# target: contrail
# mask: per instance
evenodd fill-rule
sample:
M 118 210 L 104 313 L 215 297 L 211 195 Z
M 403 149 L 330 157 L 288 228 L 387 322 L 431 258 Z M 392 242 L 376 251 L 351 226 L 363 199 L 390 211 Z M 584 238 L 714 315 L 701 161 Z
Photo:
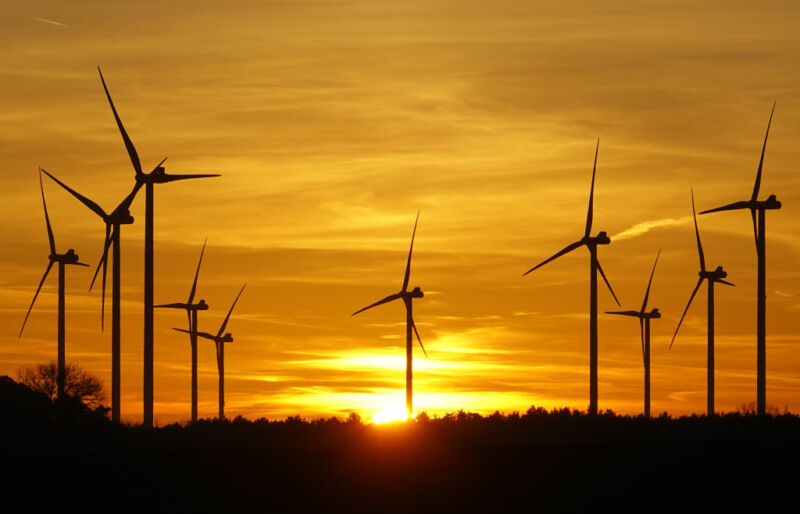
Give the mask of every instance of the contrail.
M 34 16 L 24 16 L 26 17 L 33 20 L 38 21 L 45 23 L 63 27 L 67 27 L 69 28 L 71 26 L 56 21 Z
M 689 222 L 691 218 L 687 217 L 675 218 L 666 218 L 655 220 L 651 220 L 639 223 L 626 229 L 612 237 L 616 240 L 621 240 L 633 238 L 641 235 L 655 228 L 683 225 Z

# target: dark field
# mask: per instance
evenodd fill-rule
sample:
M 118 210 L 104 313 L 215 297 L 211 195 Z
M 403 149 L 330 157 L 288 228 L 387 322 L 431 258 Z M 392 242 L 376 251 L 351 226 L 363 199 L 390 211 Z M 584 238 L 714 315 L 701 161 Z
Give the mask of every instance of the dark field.
M 800 453 L 800 418 L 790 414 L 763 416 L 732 414 L 713 417 L 657 418 L 651 419 L 623 417 L 608 413 L 593 417 L 567 410 L 550 412 L 534 409 L 520 415 L 482 417 L 464 413 L 394 425 L 365 425 L 357 420 L 305 420 L 293 418 L 274 423 L 263 420 L 202 421 L 190 426 L 172 425 L 151 430 L 115 425 L 78 405 L 56 406 L 35 396 L 5 387 L 0 398 L 2 411 L 3 503 L 19 502 L 34 511 L 61 506 L 71 511 L 185 511 L 189 509 L 230 511 L 246 509 L 257 512 L 404 512 L 659 511 L 668 507 L 690 512 L 700 506 L 716 512 L 725 506 L 740 511 L 797 511 L 798 491 L 797 459 Z

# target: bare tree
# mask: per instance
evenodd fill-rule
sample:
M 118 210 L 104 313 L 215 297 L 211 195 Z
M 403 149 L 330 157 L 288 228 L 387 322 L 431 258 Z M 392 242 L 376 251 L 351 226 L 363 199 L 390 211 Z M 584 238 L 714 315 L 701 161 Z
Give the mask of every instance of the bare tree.
M 103 382 L 96 376 L 86 371 L 76 364 L 65 364 L 65 394 L 79 400 L 88 407 L 92 409 L 99 407 L 106 398 Z M 33 390 L 45 394 L 51 401 L 57 397 L 57 365 L 54 361 L 50 363 L 40 364 L 21 368 L 18 372 L 18 377 L 21 383 Z

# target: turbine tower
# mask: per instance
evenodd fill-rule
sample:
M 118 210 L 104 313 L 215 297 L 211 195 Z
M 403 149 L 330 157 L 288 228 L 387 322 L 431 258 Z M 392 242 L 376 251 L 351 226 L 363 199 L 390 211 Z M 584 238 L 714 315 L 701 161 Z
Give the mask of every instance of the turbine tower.
M 714 313 L 714 284 L 718 282 L 727 285 L 732 286 L 735 285 L 725 280 L 727 273 L 720 265 L 713 271 L 706 270 L 705 260 L 697 223 L 694 200 L 692 191 L 692 208 L 697 245 L 700 264 L 699 279 L 696 286 L 690 296 L 689 300 L 676 328 L 669 349 L 673 346 L 677 334 L 693 300 L 704 280 L 708 281 L 707 332 L 708 345 L 707 366 L 707 412 L 709 416 L 714 415 L 715 411 L 714 386 Z
M 104 328 L 104 313 L 108 249 L 112 247 L 112 338 L 111 346 L 112 362 L 112 382 L 111 407 L 112 421 L 119 423 L 121 419 L 121 398 L 120 394 L 121 386 L 121 317 L 120 313 L 121 301 L 121 270 L 120 261 L 121 257 L 120 234 L 121 225 L 127 225 L 132 224 L 134 220 L 129 211 L 130 206 L 140 188 L 139 184 L 135 185 L 133 189 L 111 213 L 106 213 L 98 204 L 69 187 L 47 171 L 42 170 L 49 177 L 101 218 L 105 224 L 105 236 L 102 256 L 90 285 L 90 292 L 94 284 L 101 266 L 103 270 L 102 283 L 101 322 L 101 329 Z
M 39 177 L 48 237 L 50 253 L 48 257 L 49 261 L 43 276 L 39 283 L 29 308 L 24 319 L 18 338 L 21 338 L 28 318 L 44 282 L 54 264 L 58 262 L 58 323 L 57 356 L 57 397 L 61 400 L 64 396 L 65 384 L 65 278 L 67 265 L 89 266 L 79 261 L 79 257 L 72 248 L 65 253 L 60 255 L 57 251 L 54 236 L 48 214 L 40 169 Z
M 143 425 L 147 427 L 153 427 L 153 365 L 154 339 L 153 335 L 154 281 L 153 250 L 154 185 L 182 180 L 220 176 L 216 174 L 167 174 L 162 166 L 166 158 L 161 161 L 150 173 L 145 174 L 142 169 L 138 154 L 120 119 L 99 67 L 98 68 L 102 84 L 126 148 L 135 171 L 135 179 L 138 187 L 145 186 L 146 204 L 145 212 L 144 277 L 144 342 L 143 413 Z
M 188 320 L 191 351 L 191 420 L 193 423 L 197 421 L 197 314 L 199 310 L 208 310 L 209 307 L 203 298 L 197 304 L 193 303 L 196 291 L 198 277 L 200 268 L 202 261 L 207 238 L 203 245 L 193 282 L 187 303 L 176 303 L 157 305 L 153 306 L 156 308 L 166 308 L 181 309 L 186 311 Z
M 593 196 L 599 143 L 598 139 L 595 155 L 587 216 L 585 230 L 583 237 L 527 271 L 522 275 L 524 276 L 552 261 L 582 246 L 586 246 L 590 254 L 590 334 L 589 338 L 590 346 L 590 391 L 589 414 L 594 415 L 598 412 L 598 378 L 597 374 L 598 362 L 598 337 L 597 314 L 597 272 L 599 272 L 618 306 L 619 302 L 599 262 L 597 255 L 597 245 L 610 245 L 610 239 L 604 230 L 593 237 L 590 235 L 593 221 Z
M 765 290 L 766 280 L 766 229 L 765 225 L 766 211 L 781 209 L 781 204 L 774 194 L 762 201 L 758 200 L 766 146 L 775 105 L 774 103 L 769 119 L 754 186 L 752 194 L 749 200 L 735 202 L 724 206 L 702 211 L 700 215 L 714 212 L 746 209 L 750 210 L 754 232 L 758 266 L 757 295 L 757 414 L 762 415 L 766 413 L 766 294 Z
M 215 345 L 219 378 L 219 419 L 224 421 L 224 344 L 233 342 L 233 338 L 231 333 L 224 333 L 226 327 L 234 308 L 246 285 L 243 285 L 230 308 L 225 318 L 216 335 L 205 332 L 196 332 L 197 336 L 213 341 Z M 192 335 L 190 331 L 183 329 L 174 328 L 174 330 Z M 191 330 L 196 331 L 196 325 L 194 325 Z
M 655 319 L 662 318 L 658 308 L 654 308 L 649 312 L 646 311 L 655 268 L 660 254 L 659 250 L 653 266 L 645 294 L 642 306 L 639 311 L 606 311 L 607 314 L 611 314 L 634 317 L 639 319 L 644 367 L 644 417 L 650 417 L 650 320 Z
M 413 344 L 412 329 L 416 336 L 418 341 L 427 359 L 427 354 L 423 345 L 413 318 L 413 299 L 418 298 L 422 298 L 424 295 L 420 288 L 416 286 L 413 290 L 408 291 L 410 275 L 410 270 L 414 239 L 419 216 L 418 212 L 413 230 L 410 248 L 403 283 L 400 291 L 359 310 L 353 313 L 353 316 L 359 313 L 377 306 L 386 303 L 399 299 L 403 300 L 406 310 L 406 407 L 408 419 L 412 416 L 413 408 L 412 370 Z

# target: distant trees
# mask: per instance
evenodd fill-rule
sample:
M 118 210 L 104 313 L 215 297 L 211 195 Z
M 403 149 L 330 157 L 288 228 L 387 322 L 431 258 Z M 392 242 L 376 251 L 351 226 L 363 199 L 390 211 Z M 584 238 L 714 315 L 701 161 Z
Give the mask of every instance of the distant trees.
M 107 397 L 102 381 L 96 376 L 83 369 L 76 364 L 67 363 L 65 370 L 65 394 L 78 400 L 91 409 L 97 409 Z M 22 367 L 18 372 L 19 381 L 32 390 L 46 395 L 52 401 L 57 397 L 57 366 L 55 362 Z

